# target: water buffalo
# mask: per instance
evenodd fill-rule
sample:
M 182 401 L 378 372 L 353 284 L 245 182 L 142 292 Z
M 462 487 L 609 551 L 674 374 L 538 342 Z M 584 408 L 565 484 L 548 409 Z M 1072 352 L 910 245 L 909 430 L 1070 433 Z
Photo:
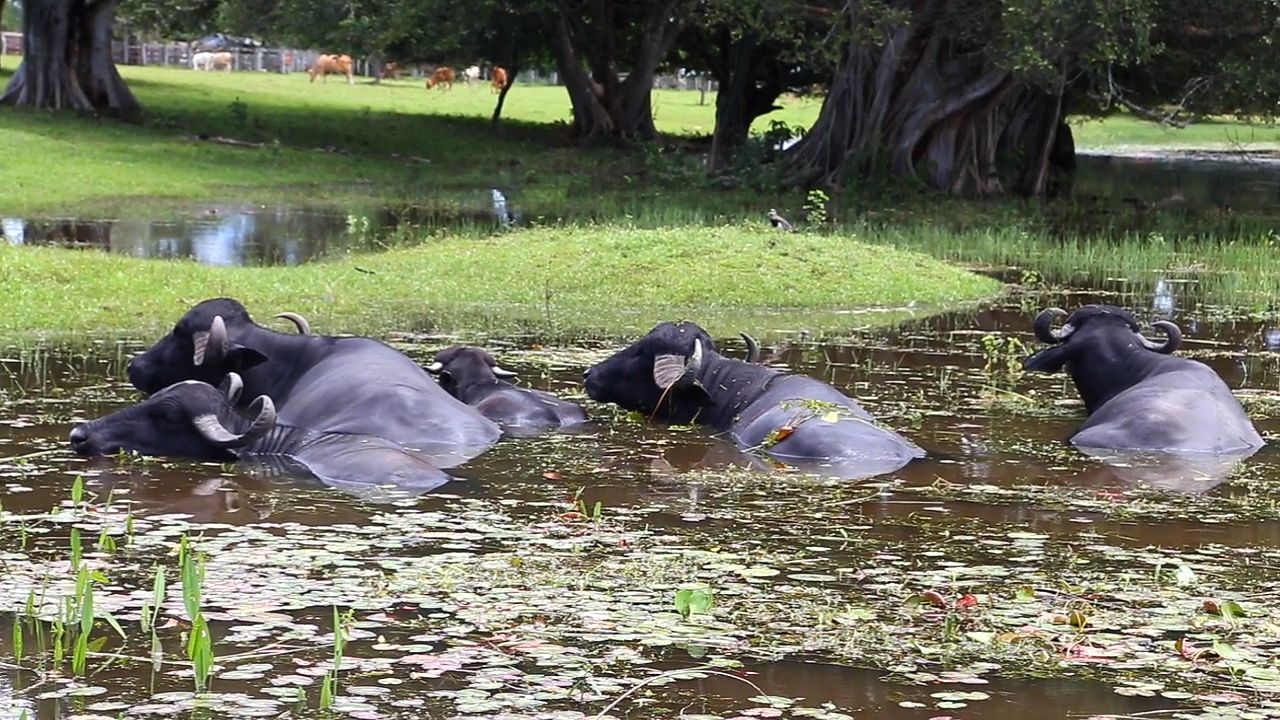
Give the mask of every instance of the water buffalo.
M 826 473 L 852 478 L 891 472 L 924 455 L 919 447 L 892 431 L 876 425 L 874 419 L 853 400 L 821 381 L 720 355 L 708 334 L 695 323 L 662 323 L 628 347 L 588 369 L 584 377 L 588 395 L 597 401 L 608 402 L 672 423 L 700 423 L 726 433 L 741 447 L 761 450 L 778 460 L 797 465 L 822 465 Z M 749 356 L 757 355 L 752 344 Z
M 347 433 L 330 433 L 279 423 L 275 404 L 267 394 L 254 397 L 245 416 L 234 407 L 241 397 L 244 384 L 238 373 L 228 373 L 219 388 L 197 380 L 184 380 L 162 389 L 140 403 L 75 427 L 69 437 L 73 449 L 83 455 L 101 455 L 127 451 L 157 456 L 176 456 L 218 461 L 230 461 L 248 458 L 273 458 L 291 460 L 327 483 L 342 486 L 368 486 L 391 485 L 402 491 L 425 492 L 445 483 L 451 478 L 432 463 L 431 459 L 380 437 Z
M 139 390 L 151 394 L 183 380 L 198 380 L 216 386 L 232 371 L 243 376 L 246 397 L 268 396 L 274 401 L 281 425 L 328 433 L 345 433 L 382 438 L 402 446 L 430 454 L 440 467 L 450 467 L 478 454 L 498 440 L 500 428 L 472 408 L 452 398 L 408 357 L 373 338 L 279 333 L 256 324 L 240 302 L 224 298 L 203 301 L 185 314 L 169 334 L 129 363 L 129 379 Z
M 461 346 L 454 346 L 437 353 L 434 362 L 425 369 L 437 377 L 441 386 L 452 396 L 476 409 L 486 417 L 502 426 L 507 433 L 528 434 L 544 430 L 575 426 L 586 422 L 586 415 L 580 406 L 560 399 L 549 393 L 515 386 L 507 379 L 515 377 L 516 373 L 501 368 L 490 353 L 478 348 Z
M 1133 315 L 1118 307 L 1086 304 L 1071 314 L 1059 330 L 1052 329 L 1054 319 L 1068 315 L 1058 307 L 1042 311 L 1033 322 L 1036 338 L 1053 346 L 1030 355 L 1023 363 L 1027 370 L 1053 372 L 1066 368 L 1085 403 L 1089 418 L 1070 440 L 1076 447 L 1182 453 L 1249 454 L 1265 444 L 1222 379 L 1205 364 L 1172 355 L 1183 337 L 1176 323 L 1161 320 L 1152 325 L 1166 334 L 1166 340 L 1159 344 L 1143 336 Z

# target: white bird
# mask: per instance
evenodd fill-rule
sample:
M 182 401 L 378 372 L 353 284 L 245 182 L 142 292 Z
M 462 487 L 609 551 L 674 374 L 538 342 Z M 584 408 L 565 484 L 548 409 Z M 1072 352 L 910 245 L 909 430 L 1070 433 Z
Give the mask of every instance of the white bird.
M 787 220 L 777 213 L 776 209 L 770 209 L 767 216 L 770 223 L 773 227 L 785 232 L 790 232 L 794 230 L 794 227 Z
M 504 228 L 510 228 L 514 221 L 514 217 L 508 209 L 506 196 L 499 189 L 493 188 L 491 191 L 492 195 L 493 211 L 496 218 L 500 225 Z

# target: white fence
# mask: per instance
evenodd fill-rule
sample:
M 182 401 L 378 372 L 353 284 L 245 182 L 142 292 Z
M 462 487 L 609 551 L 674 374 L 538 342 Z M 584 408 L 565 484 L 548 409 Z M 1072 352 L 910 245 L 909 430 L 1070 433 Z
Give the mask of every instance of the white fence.
M 232 48 L 224 51 L 232 54 L 232 68 L 237 70 L 285 73 L 305 71 L 311 67 L 319 53 L 314 51 L 285 48 Z M 160 43 L 133 43 L 116 40 L 112 45 L 113 58 L 117 64 L 152 66 L 192 67 L 191 59 L 194 53 L 189 43 L 176 42 Z M 0 34 L 0 42 L 6 55 L 21 54 L 23 49 L 22 33 L 6 32 Z M 374 74 L 365 59 L 355 63 L 356 74 L 367 75 Z
M 315 51 L 286 48 L 239 48 L 226 50 L 233 55 L 233 70 L 283 73 L 304 72 L 310 68 L 319 54 Z M 189 43 L 176 42 L 160 43 L 129 43 L 122 41 L 113 41 L 113 59 L 119 64 L 150 66 L 191 67 L 192 49 Z M 717 84 L 708 77 L 681 72 L 676 74 L 660 75 L 655 78 L 654 88 L 715 91 Z M 529 70 L 519 73 L 518 82 L 522 84 L 559 84 L 558 73 Z M 0 32 L 0 46 L 5 55 L 20 55 L 24 46 L 21 32 Z M 376 76 L 381 68 L 375 67 L 367 58 L 354 61 L 355 74 L 369 77 Z M 421 76 L 425 73 L 421 67 L 408 65 L 401 72 L 413 76 Z

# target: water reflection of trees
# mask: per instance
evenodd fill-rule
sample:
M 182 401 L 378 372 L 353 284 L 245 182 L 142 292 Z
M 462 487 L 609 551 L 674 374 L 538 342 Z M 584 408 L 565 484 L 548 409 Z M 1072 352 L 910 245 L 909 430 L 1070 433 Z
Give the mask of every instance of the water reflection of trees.
M 103 220 L 56 219 L 27 221 L 7 220 L 4 235 L 13 244 L 52 245 L 100 249 L 127 256 L 163 259 L 193 259 L 209 265 L 294 265 L 344 248 L 346 224 L 345 216 L 333 212 L 302 208 L 276 207 L 247 209 L 207 209 L 201 217 L 172 220 L 129 219 Z

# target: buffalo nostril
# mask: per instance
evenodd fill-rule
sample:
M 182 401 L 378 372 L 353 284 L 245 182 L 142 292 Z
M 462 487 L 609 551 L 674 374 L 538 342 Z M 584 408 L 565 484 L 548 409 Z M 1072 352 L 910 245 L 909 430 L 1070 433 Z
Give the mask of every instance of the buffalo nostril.
M 88 432 L 83 425 L 74 427 L 69 436 L 69 440 L 73 449 L 78 450 L 83 450 L 90 440 L 89 432 Z

